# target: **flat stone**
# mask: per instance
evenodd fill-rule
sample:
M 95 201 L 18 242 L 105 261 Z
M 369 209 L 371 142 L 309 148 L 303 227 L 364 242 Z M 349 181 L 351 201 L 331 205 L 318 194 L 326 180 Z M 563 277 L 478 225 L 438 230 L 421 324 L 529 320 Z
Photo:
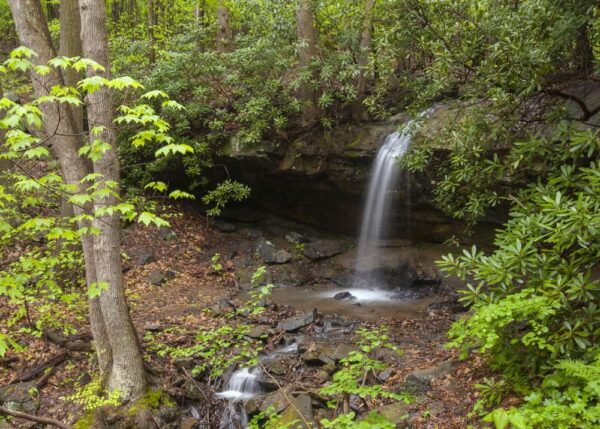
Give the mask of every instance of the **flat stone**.
M 144 325 L 144 330 L 147 331 L 153 332 L 157 332 L 161 330 L 161 324 L 158 322 L 149 322 Z
M 319 240 L 305 244 L 303 248 L 303 252 L 304 256 L 313 261 L 329 258 L 339 254 L 344 253 L 347 249 L 346 243 L 338 240 Z
M 319 370 L 315 372 L 315 377 L 317 384 L 323 384 L 329 381 L 330 377 L 329 373 L 327 371 L 323 370 Z
M 394 403 L 377 408 L 373 410 L 378 413 L 387 418 L 391 423 L 396 425 L 397 428 L 404 428 L 404 425 L 410 416 L 408 411 L 409 405 L 401 401 Z
M 280 389 L 276 391 L 267 395 L 260 405 L 259 409 L 262 413 L 266 411 L 272 406 L 274 409 L 275 413 L 280 413 L 284 410 L 288 403 Z M 289 389 L 285 391 L 287 396 L 288 394 Z
M 221 232 L 226 233 L 231 233 L 236 231 L 236 227 L 234 224 L 224 221 L 218 220 L 214 222 L 214 224 L 215 228 Z
M 289 318 L 283 320 L 278 323 L 277 328 L 283 330 L 287 332 L 292 332 L 297 330 L 314 322 L 317 316 L 317 309 L 305 311 Z
M 391 376 L 393 372 L 394 371 L 390 368 L 386 368 L 386 369 L 380 372 L 377 376 L 380 380 L 385 381 L 387 381 Z
M 334 350 L 330 355 L 331 358 L 337 361 L 347 358 L 350 353 L 357 350 L 357 348 L 355 345 L 347 343 L 339 343 Z
M 1 388 L 0 389 L 0 403 L 5 407 L 14 411 L 18 411 L 31 414 L 35 414 L 39 405 L 39 400 L 36 394 L 37 390 L 35 382 L 25 382 L 6 386 Z
M 408 374 L 404 383 L 400 386 L 402 391 L 410 393 L 414 395 L 422 395 L 431 390 L 431 381 L 449 374 L 453 371 L 453 361 L 446 361 L 437 366 L 421 370 L 414 371 Z
M 270 330 L 268 327 L 262 326 L 253 326 L 246 334 L 248 337 L 256 339 L 262 339 L 267 338 L 270 334 Z

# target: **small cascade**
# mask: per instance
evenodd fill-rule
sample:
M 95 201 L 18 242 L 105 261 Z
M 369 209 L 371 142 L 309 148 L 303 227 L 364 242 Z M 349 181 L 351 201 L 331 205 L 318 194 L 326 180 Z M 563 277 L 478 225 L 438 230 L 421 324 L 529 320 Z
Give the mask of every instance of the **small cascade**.
M 217 394 L 218 397 L 230 400 L 218 428 L 222 429 L 245 429 L 248 425 L 248 418 L 244 409 L 243 401 L 250 399 L 263 392 L 258 381 L 259 374 L 258 369 L 241 368 L 234 372 L 229 380 L 226 390 Z
M 409 122 L 401 132 L 395 132 L 387 136 L 385 141 L 378 153 L 372 168 L 357 250 L 357 257 L 355 269 L 356 273 L 354 284 L 355 291 L 350 291 L 356 296 L 362 293 L 370 298 L 375 299 L 371 294 L 379 292 L 372 290 L 385 285 L 381 284 L 381 280 L 377 278 L 376 270 L 377 262 L 382 256 L 382 242 L 389 234 L 390 217 L 393 213 L 392 208 L 393 193 L 396 188 L 400 173 L 400 169 L 397 161 L 402 158 L 408 149 L 414 129 L 414 122 Z M 365 276 L 357 273 L 370 273 Z M 428 111 L 419 116 L 427 115 Z

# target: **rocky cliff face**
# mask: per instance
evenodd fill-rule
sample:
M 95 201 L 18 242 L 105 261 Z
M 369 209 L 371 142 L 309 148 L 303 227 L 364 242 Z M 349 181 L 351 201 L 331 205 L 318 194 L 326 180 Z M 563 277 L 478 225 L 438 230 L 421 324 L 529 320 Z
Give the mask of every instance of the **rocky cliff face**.
M 341 126 L 329 131 L 316 131 L 310 132 L 292 141 L 270 141 L 251 146 L 241 145 L 233 139 L 223 148 L 219 162 L 225 165 L 233 178 L 249 185 L 252 189 L 251 205 L 282 217 L 320 227 L 330 231 L 353 235 L 358 233 L 367 190 L 370 168 L 378 150 L 387 135 L 397 130 L 403 122 L 402 118 L 397 117 L 386 122 Z M 394 193 L 394 205 L 393 232 L 390 238 L 405 238 L 424 241 L 443 241 L 460 232 L 460 225 L 436 209 L 431 202 L 431 185 L 425 175 L 403 173 L 398 188 Z M 435 127 L 437 121 L 433 120 L 427 126 Z M 440 149 L 436 156 L 443 156 L 444 149 Z

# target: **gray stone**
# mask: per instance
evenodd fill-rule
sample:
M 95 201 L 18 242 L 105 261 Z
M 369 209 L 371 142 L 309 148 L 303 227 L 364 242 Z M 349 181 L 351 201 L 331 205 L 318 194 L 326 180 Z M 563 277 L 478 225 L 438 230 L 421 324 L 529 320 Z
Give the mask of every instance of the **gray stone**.
M 399 352 L 385 347 L 381 347 L 376 349 L 375 349 L 373 353 L 375 358 L 380 360 L 388 364 L 388 365 L 392 365 L 397 363 L 401 360 L 401 356 Z
M 270 264 L 283 264 L 289 262 L 292 256 L 290 253 L 284 250 L 278 249 L 271 243 L 266 241 L 259 244 L 257 248 L 257 252 L 265 263 Z
M 163 227 L 158 230 L 158 234 L 157 235 L 160 240 L 169 241 L 176 239 L 177 235 L 176 234 L 172 229 L 164 227 Z
M 164 273 L 159 269 L 153 269 L 146 277 L 146 282 L 147 282 L 155 286 L 160 286 L 167 281 L 166 280 Z
M 144 325 L 144 330 L 147 331 L 153 332 L 157 332 L 161 330 L 161 324 L 158 322 L 149 322 Z
M 380 380 L 385 381 L 387 381 L 391 376 L 393 372 L 392 368 L 389 368 L 389 367 L 384 370 L 380 372 L 377 376 Z
M 317 385 L 318 384 L 323 384 L 329 381 L 330 377 L 329 373 L 327 371 L 323 370 L 319 370 L 315 372 L 315 377 Z
M 408 412 L 409 405 L 403 402 L 399 401 L 391 404 L 376 408 L 373 411 L 377 412 L 388 419 L 391 423 L 396 425 L 396 428 L 404 428 L 409 417 L 409 410 Z
M 403 391 L 416 395 L 422 395 L 431 390 L 431 381 L 449 374 L 453 371 L 453 361 L 447 361 L 437 366 L 421 370 L 414 371 L 408 374 L 404 383 L 400 386 Z
M 285 238 L 289 243 L 294 244 L 305 244 L 311 241 L 310 240 L 307 236 L 306 236 L 296 232 L 289 232 L 289 233 L 285 235 Z
M 191 357 L 179 357 L 174 360 L 174 363 L 175 367 L 179 368 L 183 368 L 190 369 L 193 367 L 194 363 L 194 359 Z
M 220 299 L 216 304 L 210 307 L 211 313 L 212 311 L 213 316 L 220 316 L 224 314 L 228 313 L 234 310 L 235 308 L 233 304 L 230 300 L 224 299 Z
M 267 372 L 271 374 L 280 376 L 288 374 L 288 366 L 286 365 L 286 361 L 284 357 L 276 357 L 278 358 L 273 358 L 265 360 L 262 363 L 267 371 Z
M 263 412 L 267 411 L 272 406 L 274 410 L 277 414 L 278 413 L 282 412 L 288 404 L 288 403 L 281 391 L 278 390 L 274 392 L 265 396 L 265 398 L 260 405 L 259 410 Z M 286 395 L 289 395 L 289 389 L 286 389 Z
M 312 402 L 310 396 L 306 395 L 298 395 L 300 396 L 290 398 L 294 405 L 287 406 L 279 418 L 276 423 L 278 426 L 287 427 L 291 429 L 299 429 L 297 428 L 309 429 L 304 422 L 305 419 L 312 426 L 313 421 L 312 414 Z
M 137 253 L 136 259 L 137 263 L 139 266 L 143 266 L 147 264 L 155 261 L 155 258 L 152 251 L 149 249 L 144 248 L 144 249 L 139 250 Z
M 351 353 L 349 352 L 356 351 L 357 347 L 355 345 L 347 343 L 339 343 L 334 350 L 330 355 L 331 358 L 337 361 L 344 359 Z
M 297 330 L 314 322 L 317 316 L 317 309 L 305 311 L 289 318 L 283 320 L 278 323 L 277 328 L 283 330 L 287 332 L 292 332 Z
M 318 240 L 304 245 L 303 252 L 304 256 L 314 261 L 329 258 L 339 254 L 343 253 L 347 250 L 347 246 L 344 242 L 336 240 Z

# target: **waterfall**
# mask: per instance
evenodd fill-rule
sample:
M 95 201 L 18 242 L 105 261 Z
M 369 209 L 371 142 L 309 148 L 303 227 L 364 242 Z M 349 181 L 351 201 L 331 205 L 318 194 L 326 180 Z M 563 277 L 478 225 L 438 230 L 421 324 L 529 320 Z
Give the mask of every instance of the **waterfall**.
M 250 399 L 263 392 L 258 379 L 259 374 L 258 369 L 241 368 L 235 371 L 230 378 L 226 390 L 217 394 L 218 397 L 228 399 L 229 402 L 221 421 L 219 429 L 245 429 L 248 425 L 248 418 L 244 409 L 243 401 Z
M 390 218 L 392 214 L 392 207 L 393 193 L 396 188 L 400 172 L 398 160 L 403 157 L 409 146 L 414 128 L 414 122 L 409 122 L 401 132 L 395 132 L 389 135 L 380 149 L 372 167 L 357 250 L 357 258 L 355 268 L 356 274 L 353 287 L 358 288 L 382 286 L 377 284 L 378 280 L 374 268 L 378 259 L 382 256 L 381 243 L 389 231 Z M 357 274 L 361 272 L 368 273 L 365 277 Z

